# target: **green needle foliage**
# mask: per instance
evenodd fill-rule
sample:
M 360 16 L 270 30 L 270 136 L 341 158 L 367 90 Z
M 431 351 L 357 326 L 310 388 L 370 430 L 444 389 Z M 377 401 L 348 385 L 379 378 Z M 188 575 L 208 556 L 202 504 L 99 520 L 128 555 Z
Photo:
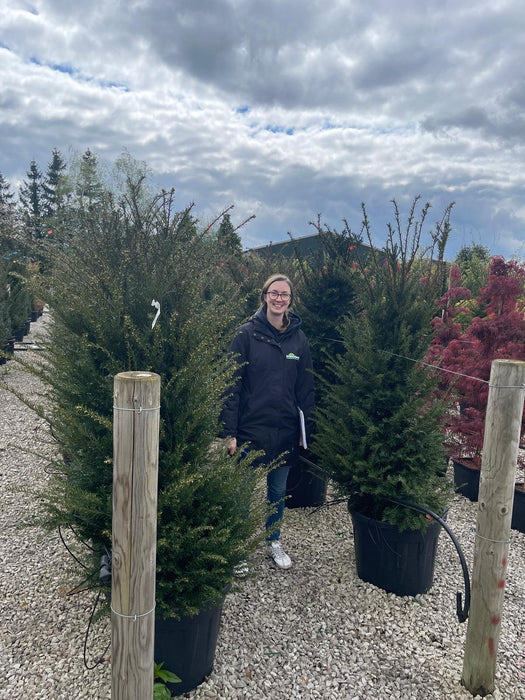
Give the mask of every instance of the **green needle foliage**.
M 256 548 L 264 536 L 265 503 L 253 507 L 249 517 L 245 517 L 250 495 L 264 475 L 250 466 L 251 458 L 236 459 L 214 445 L 223 395 L 232 380 L 233 368 L 225 353 L 237 312 L 234 288 L 225 290 L 221 279 L 221 294 L 213 294 L 217 273 L 217 240 L 211 231 L 199 231 L 190 209 L 176 213 L 172 191 L 149 198 L 140 177 L 128 177 L 127 192 L 118 203 L 107 191 L 97 205 L 76 213 L 74 228 L 56 232 L 44 253 L 46 274 L 40 296 L 48 301 L 54 322 L 40 373 L 48 388 L 49 409 L 43 409 L 63 459 L 58 461 L 42 498 L 42 523 L 47 527 L 72 526 L 81 539 L 92 544 L 95 551 L 92 574 L 96 577 L 100 554 L 111 541 L 112 495 L 112 428 L 114 375 L 129 370 L 157 372 L 161 377 L 157 567 L 157 614 L 163 617 L 197 613 L 203 605 L 217 601 L 231 582 L 233 568 Z M 151 300 L 160 301 L 160 316 L 152 328 L 156 310 Z
M 415 214 L 416 199 L 412 206 L 406 228 L 402 227 L 397 206 L 394 201 L 396 224 L 388 227 L 387 244 L 383 252 L 374 245 L 365 209 L 361 235 L 354 235 L 347 226 L 346 231 L 357 252 L 365 235 L 370 251 L 366 261 L 357 255 L 355 261 L 361 274 L 354 277 L 363 310 L 349 314 L 339 328 L 344 348 L 343 354 L 327 359 L 331 377 L 324 387 L 314 443 L 322 467 L 326 469 L 337 484 L 341 495 L 349 497 L 349 505 L 370 517 L 397 525 L 401 529 L 424 529 L 426 521 L 422 516 L 393 502 L 392 498 L 426 506 L 441 514 L 447 503 L 447 486 L 439 474 L 443 470 L 444 454 L 440 429 L 444 406 L 431 399 L 436 380 L 421 363 L 431 339 L 429 322 L 436 311 L 443 278 L 443 250 L 449 231 L 449 208 L 431 236 L 430 248 L 422 249 L 421 238 L 428 207 L 424 207 L 418 221 Z

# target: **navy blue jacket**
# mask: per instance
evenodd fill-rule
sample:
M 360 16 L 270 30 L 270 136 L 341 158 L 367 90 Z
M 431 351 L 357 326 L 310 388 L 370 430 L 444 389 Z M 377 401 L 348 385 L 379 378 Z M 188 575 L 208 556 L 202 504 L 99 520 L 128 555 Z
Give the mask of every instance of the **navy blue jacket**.
M 279 442 L 281 446 L 290 443 L 299 444 L 299 423 L 298 406 L 304 411 L 307 428 L 307 437 L 311 428 L 311 417 L 314 407 L 314 382 L 310 349 L 304 332 L 300 329 L 301 319 L 295 314 L 289 311 L 290 323 L 287 329 L 281 333 L 268 322 L 264 309 L 260 309 L 254 316 L 238 328 L 229 349 L 239 364 L 236 381 L 225 403 L 221 417 L 223 425 L 221 437 L 236 437 L 238 446 L 249 441 L 258 449 L 264 449 L 268 452 L 269 436 L 280 435 Z

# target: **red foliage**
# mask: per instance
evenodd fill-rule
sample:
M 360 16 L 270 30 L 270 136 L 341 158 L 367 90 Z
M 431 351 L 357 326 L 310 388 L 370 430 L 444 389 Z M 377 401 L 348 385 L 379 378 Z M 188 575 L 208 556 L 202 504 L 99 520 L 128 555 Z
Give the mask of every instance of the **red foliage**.
M 462 314 L 469 312 L 461 303 L 472 298 L 471 292 L 466 288 L 461 286 L 461 272 L 458 266 L 454 264 L 451 268 L 449 279 L 449 286 L 446 293 L 441 297 L 440 301 L 441 315 L 433 319 L 432 324 L 434 335 L 433 341 L 426 360 L 431 363 L 436 363 L 441 361 L 443 349 L 448 346 L 451 341 L 460 337 L 462 333 L 462 325 L 453 319 Z
M 446 372 L 440 373 L 440 394 L 451 393 L 455 409 L 449 412 L 444 429 L 452 458 L 471 457 L 479 467 L 481 460 L 491 364 L 494 359 L 525 360 L 525 318 L 524 314 L 525 288 L 525 264 L 514 261 L 506 261 L 501 257 L 493 257 L 486 284 L 476 302 L 483 313 L 473 319 L 464 332 L 454 318 L 466 310 L 453 304 L 455 300 L 468 298 L 455 269 L 451 275 L 451 286 L 441 301 L 443 310 L 441 318 L 434 319 L 435 339 L 426 360 L 434 364 L 439 364 Z M 521 435 L 522 444 L 525 436 L 525 417 L 524 413 Z

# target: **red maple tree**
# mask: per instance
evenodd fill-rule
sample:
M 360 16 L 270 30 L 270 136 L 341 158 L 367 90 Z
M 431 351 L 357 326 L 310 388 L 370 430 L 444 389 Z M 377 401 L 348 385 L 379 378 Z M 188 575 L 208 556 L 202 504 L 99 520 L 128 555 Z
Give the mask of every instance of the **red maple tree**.
M 491 259 L 487 280 L 473 306 L 479 311 L 464 330 L 458 320 L 472 308 L 470 291 L 461 286 L 461 276 L 458 269 L 452 268 L 449 288 L 441 301 L 442 315 L 433 322 L 435 337 L 426 361 L 442 367 L 439 389 L 440 394 L 449 394 L 453 401 L 444 425 L 445 443 L 453 459 L 470 459 L 475 466 L 481 466 L 481 454 L 483 443 L 491 364 L 494 359 L 525 360 L 525 264 L 515 260 L 506 261 L 503 257 L 498 256 Z M 520 444 L 525 442 L 525 412 L 522 423 Z M 521 467 L 525 465 L 525 460 L 520 458 Z

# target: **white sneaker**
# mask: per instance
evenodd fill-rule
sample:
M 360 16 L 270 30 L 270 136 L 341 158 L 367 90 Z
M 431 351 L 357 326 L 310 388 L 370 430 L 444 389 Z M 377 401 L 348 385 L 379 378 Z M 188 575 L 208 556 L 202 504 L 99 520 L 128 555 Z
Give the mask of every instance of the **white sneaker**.
M 292 566 L 292 562 L 290 558 L 284 551 L 280 542 L 281 541 L 272 541 L 268 546 L 268 553 L 275 563 L 277 567 L 283 569 L 287 569 Z

